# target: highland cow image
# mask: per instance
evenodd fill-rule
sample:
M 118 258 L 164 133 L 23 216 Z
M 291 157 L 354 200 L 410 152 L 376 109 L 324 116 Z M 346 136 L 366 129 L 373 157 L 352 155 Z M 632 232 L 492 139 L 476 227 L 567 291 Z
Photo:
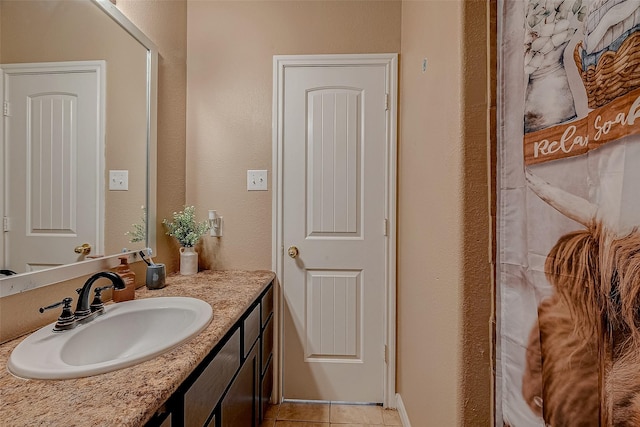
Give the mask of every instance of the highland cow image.
M 538 321 L 531 330 L 527 351 L 526 368 L 523 380 L 523 394 L 532 411 L 544 418 L 546 424 L 551 426 L 590 425 L 640 426 L 640 376 L 638 372 L 640 361 L 640 234 L 636 229 L 621 237 L 607 224 L 605 218 L 598 218 L 598 209 L 586 201 L 554 188 L 528 172 L 527 180 L 531 189 L 559 212 L 581 223 L 585 228 L 561 236 L 548 255 L 545 265 L 545 273 L 554 290 L 553 295 L 538 306 Z

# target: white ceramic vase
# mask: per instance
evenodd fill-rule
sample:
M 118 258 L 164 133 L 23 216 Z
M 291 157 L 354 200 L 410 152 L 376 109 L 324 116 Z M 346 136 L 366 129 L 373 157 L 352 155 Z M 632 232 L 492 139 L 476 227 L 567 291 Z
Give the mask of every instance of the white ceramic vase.
M 198 270 L 198 254 L 193 247 L 180 247 L 180 275 L 189 275 L 196 274 Z

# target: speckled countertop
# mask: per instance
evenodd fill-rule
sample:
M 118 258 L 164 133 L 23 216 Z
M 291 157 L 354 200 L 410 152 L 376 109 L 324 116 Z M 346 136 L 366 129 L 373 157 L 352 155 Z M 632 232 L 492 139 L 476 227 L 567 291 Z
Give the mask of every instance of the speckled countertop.
M 163 296 L 188 296 L 202 299 L 213 306 L 213 319 L 206 329 L 193 339 L 178 347 L 153 359 L 131 367 L 91 377 L 68 380 L 25 380 L 14 377 L 5 369 L 11 351 L 26 337 L 19 337 L 0 346 L 0 426 L 139 426 L 144 425 L 204 358 L 243 313 L 246 308 L 275 277 L 271 271 L 206 271 L 190 276 L 169 276 L 166 288 L 151 291 L 143 287 L 136 290 L 136 299 Z

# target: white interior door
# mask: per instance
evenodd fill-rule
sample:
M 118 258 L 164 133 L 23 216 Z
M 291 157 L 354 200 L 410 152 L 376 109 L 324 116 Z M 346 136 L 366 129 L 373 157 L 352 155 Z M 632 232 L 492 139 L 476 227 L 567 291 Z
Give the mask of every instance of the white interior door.
M 389 113 L 388 107 L 389 71 L 386 64 L 360 65 L 322 65 L 287 67 L 283 70 L 281 115 L 282 143 L 281 187 L 282 199 L 282 242 L 283 250 L 281 282 L 283 291 L 283 375 L 282 396 L 286 399 L 322 400 L 360 402 L 383 402 L 385 385 L 386 293 L 388 286 L 388 209 Z
M 32 271 L 82 260 L 85 255 L 74 252 L 74 248 L 86 243 L 92 246 L 92 253 L 102 253 L 103 191 L 102 187 L 103 163 L 103 136 L 101 131 L 103 108 L 102 84 L 104 62 L 76 64 L 72 67 L 50 64 L 23 64 L 5 68 L 5 176 L 7 180 L 5 195 L 5 217 L 8 226 L 5 231 L 5 268 L 21 272 Z

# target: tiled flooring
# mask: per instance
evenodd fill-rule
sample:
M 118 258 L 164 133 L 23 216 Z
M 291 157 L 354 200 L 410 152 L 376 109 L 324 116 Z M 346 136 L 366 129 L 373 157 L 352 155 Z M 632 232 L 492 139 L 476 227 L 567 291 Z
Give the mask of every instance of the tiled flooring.
M 402 424 L 396 410 L 385 410 L 381 406 L 353 405 L 326 403 L 309 403 L 285 402 L 279 405 L 270 405 L 261 427 L 358 427 L 381 426 L 401 426 Z

